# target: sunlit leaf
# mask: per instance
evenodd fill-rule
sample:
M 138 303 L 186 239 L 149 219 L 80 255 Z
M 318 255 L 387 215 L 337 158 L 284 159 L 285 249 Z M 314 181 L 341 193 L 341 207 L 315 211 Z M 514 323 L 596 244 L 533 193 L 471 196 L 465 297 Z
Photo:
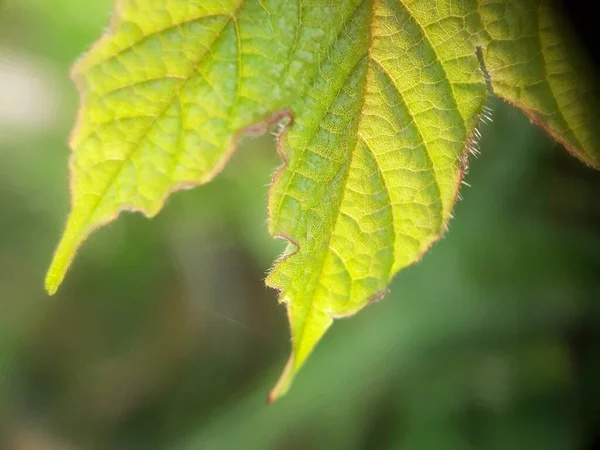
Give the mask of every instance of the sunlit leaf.
M 170 192 L 208 182 L 222 169 L 243 134 L 264 132 L 281 122 L 286 130 L 279 136 L 279 150 L 285 165 L 276 173 L 269 200 L 270 232 L 289 241 L 287 250 L 267 279 L 268 284 L 279 289 L 289 314 L 292 338 L 292 357 L 271 398 L 284 394 L 299 369 L 335 318 L 350 316 L 384 293 L 393 274 L 419 259 L 446 230 L 466 166 L 466 158 L 479 136 L 477 125 L 486 113 L 486 69 L 494 92 L 520 107 L 587 164 L 597 167 L 600 158 L 594 90 L 558 21 L 559 17 L 545 0 L 121 0 L 112 29 L 73 70 L 83 98 L 78 123 L 72 138 L 72 212 L 47 278 L 47 291 L 55 293 L 76 251 L 89 233 L 125 210 L 139 211 L 150 217 L 158 213 Z

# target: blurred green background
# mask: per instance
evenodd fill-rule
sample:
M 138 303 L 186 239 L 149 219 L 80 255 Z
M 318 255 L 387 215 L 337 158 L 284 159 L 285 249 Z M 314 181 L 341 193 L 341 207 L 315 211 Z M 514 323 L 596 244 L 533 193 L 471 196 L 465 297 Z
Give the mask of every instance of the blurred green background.
M 57 297 L 48 298 L 43 291 L 43 277 L 68 210 L 67 139 L 77 107 L 77 95 L 67 75 L 70 64 L 100 35 L 109 20 L 112 0 L 0 0 L 0 450 L 67 449 L 250 449 L 563 450 L 594 448 L 594 430 L 600 422 L 600 175 L 582 165 L 531 125 L 519 112 L 496 100 L 491 101 L 494 123 L 482 126 L 481 156 L 474 158 L 449 233 L 420 263 L 401 273 L 393 282 L 390 295 L 352 319 L 337 322 L 302 371 L 289 395 L 271 406 L 265 400 L 287 358 L 289 340 L 284 309 L 276 301 L 276 293 L 263 286 L 264 275 L 284 245 L 267 235 L 266 198 L 271 175 L 279 163 L 270 137 L 248 140 L 213 184 L 172 196 L 162 214 L 150 221 L 131 213 L 95 234 L 83 248 Z

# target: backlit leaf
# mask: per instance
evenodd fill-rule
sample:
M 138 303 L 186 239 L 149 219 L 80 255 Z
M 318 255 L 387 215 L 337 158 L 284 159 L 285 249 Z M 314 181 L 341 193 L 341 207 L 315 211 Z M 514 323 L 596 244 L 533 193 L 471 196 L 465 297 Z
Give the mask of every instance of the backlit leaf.
M 75 66 L 74 77 L 82 93 L 82 108 L 71 142 L 72 211 L 45 283 L 50 294 L 56 292 L 76 251 L 89 233 L 125 210 L 139 211 L 150 217 L 158 213 L 170 192 L 208 182 L 221 170 L 244 133 L 263 133 L 278 123 L 285 125 L 277 146 L 285 164 L 275 176 L 269 199 L 269 226 L 272 234 L 289 240 L 288 248 L 267 279 L 268 284 L 279 289 L 289 314 L 292 338 L 292 356 L 271 398 L 285 394 L 293 378 L 334 319 L 352 315 L 385 292 L 388 282 L 398 271 L 420 259 L 447 228 L 466 166 L 466 156 L 475 144 L 488 93 L 485 70 L 494 93 L 515 104 L 587 164 L 597 167 L 600 157 L 595 88 L 575 53 L 554 9 L 547 0 L 121 0 L 111 31 Z

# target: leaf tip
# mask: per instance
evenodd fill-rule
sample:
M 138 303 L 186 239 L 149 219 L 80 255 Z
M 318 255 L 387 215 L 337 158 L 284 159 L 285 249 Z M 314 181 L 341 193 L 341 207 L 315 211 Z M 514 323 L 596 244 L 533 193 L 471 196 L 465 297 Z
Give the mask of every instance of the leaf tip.
M 51 271 L 49 271 L 46 278 L 45 283 L 45 289 L 47 293 L 49 296 L 53 296 L 57 291 L 60 284 L 60 281 L 56 282 L 56 277 L 52 276 Z
M 56 250 L 46 276 L 45 281 L 45 289 L 49 295 L 54 295 L 57 291 L 65 277 L 66 273 L 70 266 L 76 252 L 87 234 L 81 232 L 80 224 L 75 221 L 72 214 L 67 223 L 67 226 Z
M 47 273 L 45 280 L 45 288 L 48 294 L 52 296 L 56 293 L 63 280 L 69 265 L 72 258 L 67 258 L 68 252 L 65 251 L 65 247 L 63 243 L 65 240 L 64 237 L 57 249 Z
M 332 316 L 323 311 L 312 308 L 306 317 L 306 312 L 301 303 L 299 308 L 292 307 L 291 300 L 287 299 L 287 303 L 288 315 L 291 327 L 292 341 L 292 351 L 287 363 L 278 381 L 270 393 L 268 399 L 269 403 L 272 403 L 285 395 L 289 390 L 293 382 L 296 375 L 300 370 L 306 360 L 332 324 L 333 320 Z M 298 312 L 302 318 L 302 326 L 298 329 Z
M 295 354 L 292 352 L 280 377 L 276 384 L 270 392 L 268 398 L 268 403 L 270 404 L 274 402 L 284 396 L 289 390 L 296 372 L 294 369 Z

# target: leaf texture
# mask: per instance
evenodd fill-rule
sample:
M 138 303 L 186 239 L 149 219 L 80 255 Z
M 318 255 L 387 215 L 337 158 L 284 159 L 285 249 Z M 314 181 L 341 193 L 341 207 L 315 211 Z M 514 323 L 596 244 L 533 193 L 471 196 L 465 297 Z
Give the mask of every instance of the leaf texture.
M 590 166 L 600 169 L 600 129 L 597 125 L 600 118 L 600 107 L 598 103 L 598 89 L 584 58 L 578 53 L 578 42 L 571 36 L 566 24 L 561 23 L 561 12 L 551 0 L 526 0 L 522 1 L 480 0 L 480 12 L 483 23 L 485 64 L 489 72 L 494 93 L 520 108 L 538 125 L 542 127 L 568 150 Z
M 334 24 L 340 24 L 351 5 L 323 6 L 321 0 L 305 9 L 301 16 L 298 2 L 257 0 L 196 1 L 192 0 L 122 0 L 119 5 L 111 31 L 74 67 L 73 76 L 82 93 L 82 107 L 71 141 L 73 152 L 71 160 L 72 209 L 65 232 L 47 277 L 46 286 L 51 293 L 57 289 L 77 249 L 92 230 L 113 219 L 123 210 L 135 210 L 151 217 L 158 212 L 170 192 L 210 181 L 227 161 L 241 134 L 248 132 L 263 132 L 288 114 L 287 109 L 300 94 L 307 80 L 316 72 L 323 53 L 336 35 L 335 26 L 328 30 L 322 30 L 322 17 L 329 17 Z
M 288 248 L 266 281 L 281 292 L 281 301 L 287 305 L 292 335 L 292 354 L 283 375 L 270 397 L 280 397 L 335 318 L 350 316 L 384 293 L 392 276 L 419 259 L 446 230 L 465 169 L 467 154 L 475 142 L 488 91 L 481 63 L 486 67 L 493 92 L 515 104 L 589 165 L 597 166 L 600 158 L 595 87 L 570 49 L 554 8 L 543 0 L 121 0 L 111 31 L 74 67 L 74 77 L 82 93 L 82 107 L 71 142 L 72 211 L 45 283 L 49 292 L 55 293 L 76 251 L 89 233 L 125 210 L 139 211 L 150 217 L 157 214 L 171 192 L 210 181 L 222 168 L 243 134 L 264 132 L 282 120 L 287 125 L 277 144 L 285 164 L 275 175 L 269 198 L 269 227 L 272 235 L 289 240 Z
M 486 89 L 477 58 L 473 30 L 468 18 L 476 19 L 475 3 L 448 2 L 444 9 L 431 2 L 401 4 L 396 0 L 359 2 L 303 100 L 310 103 L 292 108 L 299 113 L 283 144 L 289 163 L 274 184 L 270 203 L 271 233 L 292 236 L 298 251 L 278 264 L 266 282 L 282 291 L 282 300 L 288 304 L 294 351 L 286 373 L 272 394 L 275 398 L 286 391 L 293 376 L 335 318 L 351 315 L 382 294 L 394 274 L 420 257 L 440 235 L 449 219 L 463 172 L 465 153 L 485 101 Z

